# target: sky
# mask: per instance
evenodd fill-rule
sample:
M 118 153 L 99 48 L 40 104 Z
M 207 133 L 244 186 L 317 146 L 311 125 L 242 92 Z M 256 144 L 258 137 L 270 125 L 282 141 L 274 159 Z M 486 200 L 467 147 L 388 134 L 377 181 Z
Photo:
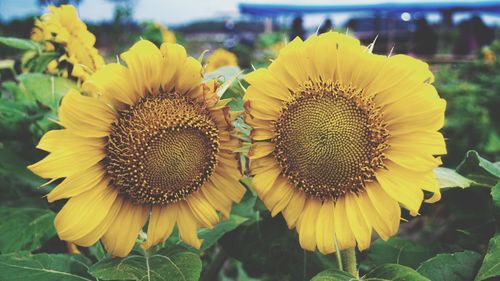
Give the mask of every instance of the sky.
M 238 3 L 260 3 L 327 4 L 334 2 L 337 3 L 369 3 L 392 2 L 423 2 L 415 0 L 350 0 L 299 0 L 297 1 L 287 0 L 186 0 L 136 0 L 136 4 L 133 16 L 135 20 L 155 20 L 170 25 L 178 25 L 198 20 L 230 16 L 234 17 L 238 15 Z M 114 7 L 112 3 L 106 0 L 82 0 L 79 10 L 80 17 L 86 21 L 94 22 L 112 20 Z M 37 0 L 0 0 L 0 19 L 9 19 L 23 17 L 30 15 L 40 14 L 42 11 L 37 4 Z M 441 2 L 455 0 L 438 0 Z M 464 1 L 477 2 L 473 0 L 466 0 Z M 434 1 L 432 0 L 423 0 L 426 1 Z

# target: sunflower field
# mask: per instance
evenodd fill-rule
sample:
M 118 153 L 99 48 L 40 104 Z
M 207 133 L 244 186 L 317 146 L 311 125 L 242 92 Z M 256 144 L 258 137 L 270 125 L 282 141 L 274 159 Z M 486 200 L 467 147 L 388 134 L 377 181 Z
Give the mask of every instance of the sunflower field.
M 0 36 L 0 277 L 0 281 L 153 280 L 215 281 L 294 280 L 331 281 L 335 280 L 500 281 L 500 59 L 500 42 L 495 42 L 477 54 L 474 61 L 435 66 L 407 55 L 374 53 L 375 42 L 366 46 L 344 32 L 330 31 L 287 42 L 282 33 L 261 34 L 254 50 L 244 46 L 195 52 L 195 43 L 157 22 L 143 22 L 139 36 L 126 35 L 127 45 L 103 51 L 96 47 L 96 37 L 71 5 L 54 6 L 33 21 L 30 38 Z

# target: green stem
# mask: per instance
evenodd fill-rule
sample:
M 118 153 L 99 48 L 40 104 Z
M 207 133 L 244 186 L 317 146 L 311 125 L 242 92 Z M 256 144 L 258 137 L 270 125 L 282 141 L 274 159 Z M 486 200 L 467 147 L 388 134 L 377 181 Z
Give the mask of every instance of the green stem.
M 339 270 L 341 271 L 345 270 L 343 268 L 343 266 L 342 258 L 340 250 L 338 250 L 334 253 L 336 254 L 337 265 Z
M 341 253 L 342 257 L 344 261 L 344 271 L 348 272 L 348 273 L 357 278 L 359 278 L 357 267 L 356 257 L 355 248 L 348 248 L 350 249 L 343 250 Z

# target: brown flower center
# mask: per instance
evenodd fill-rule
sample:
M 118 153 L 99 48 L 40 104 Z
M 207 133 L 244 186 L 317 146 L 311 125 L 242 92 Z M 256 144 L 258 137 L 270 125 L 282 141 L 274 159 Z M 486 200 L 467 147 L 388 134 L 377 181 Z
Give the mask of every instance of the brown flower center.
M 143 98 L 134 105 L 119 112 L 119 117 L 112 126 L 108 144 L 106 148 L 107 153 L 106 170 L 111 179 L 112 185 L 134 202 L 141 204 L 164 205 L 181 199 L 199 189 L 211 174 L 217 162 L 217 154 L 219 149 L 218 130 L 208 111 L 201 109 L 191 101 L 174 93 Z
M 294 99 L 286 103 L 281 110 L 281 114 L 275 125 L 276 137 L 272 140 L 275 144 L 274 154 L 282 168 L 282 172 L 294 186 L 303 191 L 308 195 L 324 200 L 331 199 L 335 200 L 348 192 L 357 192 L 364 188 L 365 181 L 374 180 L 374 170 L 382 166 L 383 152 L 387 147 L 388 133 L 381 121 L 381 113 L 375 108 L 372 100 L 364 96 L 362 92 L 354 88 L 344 88 L 334 83 L 308 81 L 294 95 Z

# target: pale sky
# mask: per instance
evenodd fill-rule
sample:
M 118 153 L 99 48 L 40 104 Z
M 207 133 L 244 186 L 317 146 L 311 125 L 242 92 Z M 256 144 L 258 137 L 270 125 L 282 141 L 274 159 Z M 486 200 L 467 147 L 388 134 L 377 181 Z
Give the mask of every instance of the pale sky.
M 301 0 L 297 1 L 287 0 L 186 0 L 136 0 L 136 4 L 133 17 L 137 20 L 156 20 L 171 25 L 176 25 L 198 20 L 238 15 L 238 3 L 277 3 L 300 4 L 319 4 L 342 3 L 346 4 L 359 3 L 404 2 L 436 2 L 432 0 L 353 0 Z M 9 19 L 23 17 L 27 15 L 36 15 L 42 12 L 37 4 L 37 0 L 0 0 L 0 19 Z M 79 10 L 80 17 L 87 21 L 103 21 L 112 19 L 114 7 L 111 2 L 104 0 L 82 0 Z M 437 0 L 441 2 L 449 1 L 452 2 L 455 0 Z M 341 21 L 337 16 L 334 21 Z M 466 0 L 464 1 L 479 2 L 472 0 Z

